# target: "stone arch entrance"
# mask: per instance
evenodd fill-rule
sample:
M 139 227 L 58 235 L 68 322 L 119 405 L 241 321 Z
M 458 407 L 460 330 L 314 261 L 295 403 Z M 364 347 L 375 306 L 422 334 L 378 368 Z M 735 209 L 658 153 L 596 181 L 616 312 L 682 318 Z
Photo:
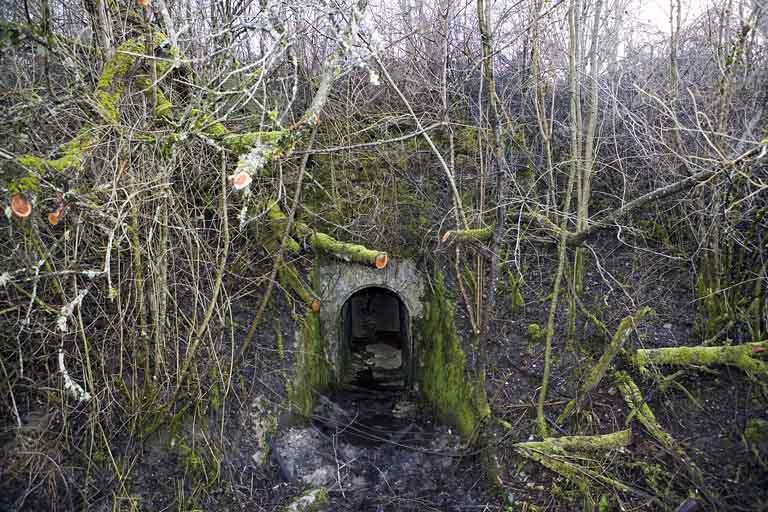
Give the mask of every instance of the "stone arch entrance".
M 350 366 L 355 345 L 356 334 L 362 334 L 358 326 L 358 332 L 354 333 L 355 321 L 362 322 L 361 315 L 376 315 L 375 310 L 379 310 L 380 315 L 376 324 L 383 327 L 379 332 L 384 336 L 396 334 L 399 339 L 403 370 L 403 385 L 407 386 L 412 383 L 416 349 L 413 333 L 413 322 L 423 316 L 424 309 L 422 299 L 424 292 L 424 278 L 417 269 L 415 263 L 409 260 L 391 260 L 385 269 L 377 269 L 356 264 L 331 261 L 321 263 L 316 270 L 316 288 L 322 305 L 320 313 L 321 331 L 325 344 L 325 355 L 332 367 L 336 384 L 341 386 L 349 375 Z M 368 308 L 373 307 L 374 313 L 354 309 L 366 306 L 369 300 Z
M 389 289 L 381 287 L 365 287 L 353 293 L 341 308 L 340 327 L 341 338 L 339 347 L 343 364 L 340 369 L 344 383 L 350 383 L 359 387 L 378 390 L 392 390 L 410 388 L 413 376 L 413 348 L 408 311 L 400 297 Z

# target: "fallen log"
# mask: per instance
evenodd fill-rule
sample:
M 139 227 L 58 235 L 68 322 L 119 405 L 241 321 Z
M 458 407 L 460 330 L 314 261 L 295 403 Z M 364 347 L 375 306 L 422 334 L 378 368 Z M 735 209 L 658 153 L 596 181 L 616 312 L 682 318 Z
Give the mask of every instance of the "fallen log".
M 633 420 L 639 421 L 650 435 L 666 448 L 673 449 L 675 445 L 674 439 L 660 426 L 653 412 L 645 401 L 639 388 L 629 375 L 626 372 L 620 371 L 614 374 L 615 381 L 627 405 L 630 409 L 630 414 L 627 419 L 627 425 Z
M 539 463 L 548 469 L 565 478 L 577 486 L 582 493 L 588 494 L 589 488 L 593 482 L 599 482 L 623 492 L 630 492 L 634 490 L 629 486 L 604 474 L 570 460 L 588 460 L 583 454 L 619 449 L 628 446 L 631 441 L 631 430 L 627 429 L 605 435 L 587 436 L 570 436 L 555 438 L 546 438 L 542 441 L 518 443 L 514 445 L 514 449 L 523 456 Z
M 344 261 L 364 264 L 373 266 L 378 269 L 386 268 L 389 260 L 386 252 L 370 249 L 362 245 L 340 241 L 329 235 L 315 230 L 302 222 L 295 222 L 292 228 L 292 235 L 303 240 L 316 251 L 326 253 Z M 268 207 L 268 216 L 271 227 L 274 231 L 280 233 L 284 232 L 287 224 L 287 217 L 275 202 Z M 298 245 L 296 241 L 292 239 L 292 243 Z
M 723 365 L 739 368 L 749 373 L 760 375 L 768 375 L 768 362 L 760 359 L 768 356 L 768 340 L 764 341 L 730 346 L 704 346 L 682 347 L 670 347 L 654 349 L 639 349 L 634 356 L 634 362 L 641 371 L 646 371 L 649 365 L 692 366 L 700 366 Z
M 590 371 L 586 379 L 581 386 L 576 397 L 568 403 L 563 411 L 558 417 L 556 422 L 561 425 L 572 413 L 580 409 L 586 396 L 594 390 L 600 383 L 607 372 L 609 367 L 616 356 L 619 352 L 639 321 L 652 312 L 651 308 L 645 307 L 634 314 L 626 317 L 621 321 L 615 333 L 608 346 L 596 364 Z
M 456 242 L 485 241 L 491 239 L 495 228 L 495 223 L 489 226 L 478 228 L 473 228 L 461 230 L 449 230 L 445 232 L 441 239 L 441 242 L 449 244 Z

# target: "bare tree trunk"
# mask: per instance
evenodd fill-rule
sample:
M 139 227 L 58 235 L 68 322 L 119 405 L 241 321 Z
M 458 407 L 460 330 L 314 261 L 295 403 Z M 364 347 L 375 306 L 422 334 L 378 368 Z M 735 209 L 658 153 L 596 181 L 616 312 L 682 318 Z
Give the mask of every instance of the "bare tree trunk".
M 506 216 L 506 198 L 508 165 L 504 154 L 505 139 L 501 124 L 501 110 L 502 106 L 496 90 L 496 81 L 493 56 L 493 42 L 490 24 L 490 6 L 483 0 L 477 0 L 479 30 L 481 37 L 485 77 L 488 92 L 487 96 L 489 116 L 488 121 L 492 128 L 494 164 L 491 168 L 495 169 L 496 181 L 496 200 L 495 209 L 496 223 L 490 246 L 491 259 L 489 273 L 489 282 L 485 307 L 485 321 L 480 323 L 480 328 L 483 333 L 484 344 L 480 348 L 482 360 L 484 349 L 490 342 L 492 338 L 492 318 L 495 314 L 496 289 L 499 272 L 499 255 L 505 230 Z M 478 275 L 478 284 L 482 279 L 483 275 Z
M 567 236 L 568 216 L 573 190 L 579 167 L 577 162 L 578 138 L 579 127 L 576 123 L 579 100 L 577 78 L 579 0 L 571 0 L 569 12 L 569 30 L 570 36 L 569 59 L 570 85 L 571 95 L 570 106 L 572 119 L 571 126 L 571 149 L 572 159 L 562 212 L 561 233 L 558 248 L 558 267 L 555 274 L 546 329 L 544 364 L 542 383 L 537 400 L 537 425 L 539 436 L 543 438 L 548 437 L 548 429 L 544 409 L 544 405 L 548 393 L 552 362 L 552 345 L 555 328 L 555 319 L 558 306 L 559 296 L 567 255 Z

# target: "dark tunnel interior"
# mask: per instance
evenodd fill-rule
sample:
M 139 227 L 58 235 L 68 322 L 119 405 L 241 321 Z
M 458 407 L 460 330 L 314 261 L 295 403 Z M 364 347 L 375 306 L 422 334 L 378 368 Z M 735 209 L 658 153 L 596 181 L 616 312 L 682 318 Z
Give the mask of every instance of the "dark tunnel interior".
M 345 371 L 344 379 L 345 383 L 372 390 L 389 390 L 404 389 L 410 385 L 411 365 L 407 310 L 398 295 L 388 289 L 376 287 L 369 287 L 356 292 L 347 300 L 342 309 L 342 346 Z

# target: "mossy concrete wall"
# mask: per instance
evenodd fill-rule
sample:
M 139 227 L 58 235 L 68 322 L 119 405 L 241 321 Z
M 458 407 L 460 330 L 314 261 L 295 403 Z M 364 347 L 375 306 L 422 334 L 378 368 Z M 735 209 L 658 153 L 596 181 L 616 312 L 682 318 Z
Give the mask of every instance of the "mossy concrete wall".
M 424 319 L 417 324 L 418 354 L 418 363 L 416 377 L 424 397 L 433 406 L 438 417 L 445 422 L 455 425 L 466 439 L 474 438 L 482 421 L 491 415 L 485 392 L 483 376 L 472 373 L 466 364 L 466 357 L 455 324 L 455 306 L 447 291 L 443 275 L 437 272 L 433 281 L 433 290 Z
M 392 259 L 383 270 L 357 264 L 326 260 L 319 261 L 315 268 L 313 287 L 321 301 L 320 320 L 321 335 L 325 342 L 325 356 L 333 369 L 337 384 L 341 381 L 344 364 L 341 343 L 342 309 L 347 300 L 356 292 L 369 287 L 378 287 L 387 289 L 398 295 L 408 311 L 408 316 L 412 322 L 417 321 L 423 317 L 425 309 L 423 305 L 425 279 L 412 260 L 405 259 Z

